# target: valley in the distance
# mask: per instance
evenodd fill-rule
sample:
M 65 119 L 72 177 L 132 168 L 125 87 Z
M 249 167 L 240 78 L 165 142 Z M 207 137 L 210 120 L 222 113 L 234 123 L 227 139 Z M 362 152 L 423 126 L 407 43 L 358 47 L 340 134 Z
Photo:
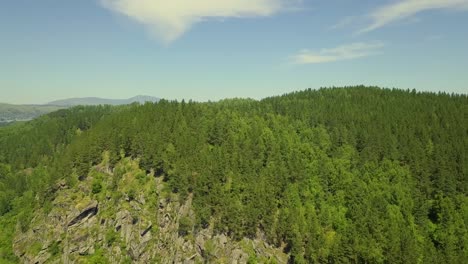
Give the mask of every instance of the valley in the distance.
M 79 105 L 122 105 L 134 103 L 157 102 L 159 98 L 148 96 L 143 96 L 139 95 L 128 99 L 108 99 L 95 97 L 75 98 L 66 99 L 53 101 L 42 105 L 38 104 L 32 105 L 18 105 L 2 103 L 0 101 L 0 127 L 9 124 L 7 123 L 28 121 L 43 115 L 57 110 L 71 107 Z

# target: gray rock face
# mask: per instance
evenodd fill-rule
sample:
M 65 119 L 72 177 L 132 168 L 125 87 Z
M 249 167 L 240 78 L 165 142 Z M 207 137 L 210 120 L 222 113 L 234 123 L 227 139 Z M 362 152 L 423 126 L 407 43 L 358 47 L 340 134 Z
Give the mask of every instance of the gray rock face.
M 71 190 L 63 183 L 58 183 L 57 196 L 53 202 L 53 208 L 49 213 L 37 212 L 27 232 L 17 232 L 13 248 L 22 263 L 87 263 L 92 258 L 101 257 L 112 263 L 122 263 L 127 260 L 133 263 L 246 263 L 253 256 L 261 263 L 273 258 L 278 263 L 287 263 L 288 256 L 280 249 L 269 245 L 262 239 L 261 231 L 255 240 L 246 239 L 235 241 L 225 234 L 215 234 L 211 227 L 194 232 L 193 227 L 180 234 L 179 229 L 181 219 L 185 219 L 184 230 L 187 229 L 186 219 L 196 219 L 192 206 L 192 194 L 182 201 L 177 195 L 164 193 L 162 179 L 147 174 L 144 186 L 138 186 L 140 191 L 134 195 L 135 199 L 129 200 L 126 195 L 135 183 L 133 174 L 129 173 L 123 175 L 117 186 L 104 193 L 95 194 L 91 193 L 92 176 Z M 105 166 L 99 165 L 99 172 L 109 177 L 103 186 L 110 186 L 114 176 L 107 170 L 101 170 Z
M 98 213 L 98 202 L 96 201 L 91 201 L 90 204 L 85 207 L 78 215 L 74 216 L 72 214 L 71 219 L 73 220 L 69 221 L 68 226 L 69 227 L 76 225 L 82 222 L 86 222 L 86 220 L 94 216 Z

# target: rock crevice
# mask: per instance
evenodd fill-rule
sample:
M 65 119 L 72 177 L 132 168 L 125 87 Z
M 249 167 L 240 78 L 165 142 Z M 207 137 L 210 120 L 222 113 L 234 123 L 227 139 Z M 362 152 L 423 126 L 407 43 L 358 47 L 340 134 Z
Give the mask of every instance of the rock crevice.
M 85 208 L 79 215 L 75 217 L 69 222 L 67 226 L 70 227 L 80 223 L 81 222 L 85 219 L 87 219 L 94 216 L 98 213 L 98 203 L 97 201 L 93 201 L 90 205 Z

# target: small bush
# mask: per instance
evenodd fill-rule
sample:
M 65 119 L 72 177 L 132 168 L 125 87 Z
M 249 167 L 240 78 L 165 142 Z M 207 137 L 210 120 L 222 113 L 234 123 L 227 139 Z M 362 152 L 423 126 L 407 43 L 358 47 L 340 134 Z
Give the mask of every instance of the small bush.
M 112 246 L 117 239 L 118 237 L 118 233 L 112 229 L 110 229 L 106 234 L 107 247 L 108 246 Z
M 48 250 L 51 255 L 54 256 L 58 255 L 61 251 L 60 245 L 58 244 L 61 244 L 57 241 L 53 242 L 50 246 Z
M 35 255 L 39 254 L 39 252 L 40 252 L 42 248 L 42 244 L 39 242 L 37 241 L 35 242 L 30 246 L 28 251 L 29 251 L 30 254 Z
M 92 187 L 92 192 L 93 194 L 97 194 L 101 192 L 102 190 L 102 185 L 100 181 L 99 180 L 95 180 L 94 182 L 93 180 Z
M 96 249 L 95 253 L 89 257 L 87 263 L 94 264 L 106 264 L 110 263 L 106 257 L 105 258 L 104 253 L 102 249 Z
M 136 197 L 136 192 L 133 188 L 131 189 L 130 189 L 127 195 L 128 195 L 129 200 L 134 200 Z
M 186 236 L 191 232 L 192 228 L 192 223 L 191 219 L 185 216 L 184 216 L 180 218 L 179 223 L 179 227 L 178 232 L 179 236 Z

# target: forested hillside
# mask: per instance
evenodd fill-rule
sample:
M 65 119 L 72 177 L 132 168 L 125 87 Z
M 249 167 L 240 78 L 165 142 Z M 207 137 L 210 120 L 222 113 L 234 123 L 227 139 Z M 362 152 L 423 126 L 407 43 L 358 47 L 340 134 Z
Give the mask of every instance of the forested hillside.
M 234 243 L 250 239 L 259 239 L 287 253 L 290 263 L 465 263 L 468 258 L 468 95 L 424 93 L 414 91 L 382 89 L 374 87 L 348 87 L 302 91 L 261 100 L 233 99 L 206 103 L 166 101 L 141 105 L 80 107 L 57 111 L 27 123 L 0 128 L 0 262 L 14 263 L 27 261 L 19 250 L 18 240 L 39 225 L 38 221 L 58 212 L 56 204 L 66 198 L 66 204 L 83 199 L 101 204 L 105 207 L 109 200 L 130 203 L 142 194 L 148 200 L 152 195 L 164 195 L 151 190 L 148 177 L 152 177 L 165 186 L 163 194 L 177 198 L 180 204 L 189 201 L 193 212 L 178 221 L 178 235 L 188 240 L 209 229 L 215 234 L 226 236 Z M 79 257 L 85 262 L 108 263 L 116 261 L 108 258 L 120 238 L 119 251 L 132 250 L 120 229 L 102 234 L 106 241 Z M 45 249 L 51 257 L 43 259 L 53 263 L 74 243 L 65 236 L 50 245 L 38 245 L 37 253 Z M 158 202 L 142 202 L 139 206 L 146 215 L 130 214 L 133 220 L 146 223 L 157 221 Z M 248 260 L 252 263 L 264 261 L 259 251 L 251 250 Z M 105 222 L 119 217 L 96 209 L 95 213 Z M 221 261 L 206 253 L 209 244 L 200 255 L 201 260 L 211 262 Z M 163 239 L 158 228 L 153 228 L 154 244 Z M 132 163 L 132 178 L 123 172 L 126 163 Z M 158 250 L 150 244 L 143 252 L 151 251 L 157 258 Z M 138 255 L 124 261 L 141 261 Z

